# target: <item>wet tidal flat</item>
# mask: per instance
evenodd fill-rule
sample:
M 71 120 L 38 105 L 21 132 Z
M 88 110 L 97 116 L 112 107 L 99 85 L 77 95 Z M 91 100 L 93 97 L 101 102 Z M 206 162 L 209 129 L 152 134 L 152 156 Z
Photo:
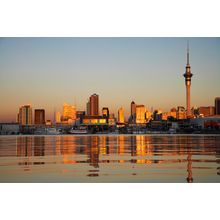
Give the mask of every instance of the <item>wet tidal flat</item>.
M 121 182 L 125 183 L 136 182 L 151 182 L 155 183 L 172 182 L 179 182 L 183 183 L 192 182 L 220 182 L 220 135 L 86 135 L 82 136 L 64 135 L 59 136 L 0 136 L 0 182 L 48 182 L 52 183 L 67 182 Z

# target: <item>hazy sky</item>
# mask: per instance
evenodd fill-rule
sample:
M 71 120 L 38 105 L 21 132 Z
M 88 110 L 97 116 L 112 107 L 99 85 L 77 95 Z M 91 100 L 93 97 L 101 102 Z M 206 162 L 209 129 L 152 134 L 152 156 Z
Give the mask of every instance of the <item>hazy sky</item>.
M 220 95 L 220 38 L 0 38 L 0 99 L 1 103 L 0 114 L 0 121 L 15 121 L 19 106 L 25 104 L 32 104 L 33 108 L 45 108 L 47 119 L 52 119 L 53 111 L 62 111 L 62 103 L 76 104 L 78 110 L 85 110 L 86 102 L 90 94 L 97 93 L 100 97 L 100 109 L 105 106 L 109 107 L 110 112 L 116 113 L 118 108 L 124 106 L 127 116 L 130 112 L 130 103 L 133 99 L 137 104 L 144 104 L 149 110 L 152 108 L 166 110 L 179 105 L 185 106 L 185 84 L 183 74 L 185 72 L 187 39 L 190 44 L 190 59 L 191 69 L 193 74 L 191 90 L 191 106 L 214 105 L 214 98 Z

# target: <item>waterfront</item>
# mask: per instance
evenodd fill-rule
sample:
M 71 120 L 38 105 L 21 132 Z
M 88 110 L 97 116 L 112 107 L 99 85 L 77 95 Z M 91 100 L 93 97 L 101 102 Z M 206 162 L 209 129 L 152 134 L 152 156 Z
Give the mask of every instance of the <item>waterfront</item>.
M 85 135 L 83 136 L 63 135 L 57 136 L 0 136 L 0 182 L 184 182 L 220 182 L 220 135 Z

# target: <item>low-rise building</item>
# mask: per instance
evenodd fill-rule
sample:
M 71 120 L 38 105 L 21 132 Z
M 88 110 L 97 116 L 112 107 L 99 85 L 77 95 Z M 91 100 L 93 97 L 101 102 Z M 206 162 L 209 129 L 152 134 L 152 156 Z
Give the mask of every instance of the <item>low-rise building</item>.
M 19 134 L 20 130 L 20 125 L 17 123 L 0 123 L 0 134 L 3 135 L 8 135 Z
M 82 124 L 85 125 L 108 125 L 107 118 L 102 116 L 83 116 L 82 120 Z
M 209 128 L 213 128 L 220 129 L 220 116 L 218 116 L 214 115 L 216 116 L 205 117 L 190 119 L 190 124 L 194 126 L 195 127 L 201 128 L 202 129 Z
M 205 117 L 209 116 L 213 116 L 215 113 L 215 107 L 213 106 L 201 106 L 203 107 L 199 107 L 198 110 L 199 115 L 201 115 Z

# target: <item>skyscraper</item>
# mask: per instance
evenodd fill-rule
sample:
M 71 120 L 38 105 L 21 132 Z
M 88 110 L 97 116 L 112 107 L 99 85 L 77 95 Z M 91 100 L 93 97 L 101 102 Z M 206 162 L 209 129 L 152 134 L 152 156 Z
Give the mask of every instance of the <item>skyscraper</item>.
M 220 97 L 216 97 L 215 100 L 215 113 L 216 115 L 220 115 Z
M 76 120 L 76 110 L 75 106 L 72 106 L 66 103 L 64 103 L 63 106 L 63 119 L 66 121 L 70 119 L 72 120 Z
M 109 109 L 107 107 L 103 107 L 102 110 L 102 116 L 109 118 Z
M 191 67 L 189 63 L 189 44 L 187 44 L 187 60 L 186 71 L 184 75 L 183 76 L 185 77 L 186 93 L 186 112 L 187 118 L 190 118 L 191 116 L 190 99 L 190 91 L 191 83 L 191 79 L 193 75 L 191 72 Z
M 145 116 L 146 110 L 144 105 L 136 105 L 136 123 L 138 124 L 142 124 L 146 122 L 146 118 Z
M 177 112 L 176 113 L 177 119 L 186 119 L 186 112 L 184 107 L 182 106 L 178 106 L 177 108 Z
M 88 102 L 86 104 L 86 115 L 90 115 L 90 100 L 88 100 Z
M 24 125 L 32 125 L 32 109 L 31 105 L 23 105 L 25 106 L 21 106 L 19 109 L 19 115 L 18 117 L 19 121 L 18 119 L 19 124 Z
M 57 112 L 56 115 L 56 123 L 61 123 L 61 116 L 60 112 Z
M 43 109 L 35 109 L 35 116 L 34 114 L 35 121 L 35 125 L 41 125 L 45 124 L 45 110 Z
M 136 105 L 134 101 L 132 101 L 131 104 L 131 121 L 134 122 L 135 122 L 136 109 Z
M 89 102 L 90 116 L 98 116 L 99 114 L 99 96 L 96 94 L 92 94 L 94 95 L 90 96 Z
M 124 123 L 125 122 L 124 115 L 124 109 L 121 107 L 118 111 L 118 122 L 120 123 Z

